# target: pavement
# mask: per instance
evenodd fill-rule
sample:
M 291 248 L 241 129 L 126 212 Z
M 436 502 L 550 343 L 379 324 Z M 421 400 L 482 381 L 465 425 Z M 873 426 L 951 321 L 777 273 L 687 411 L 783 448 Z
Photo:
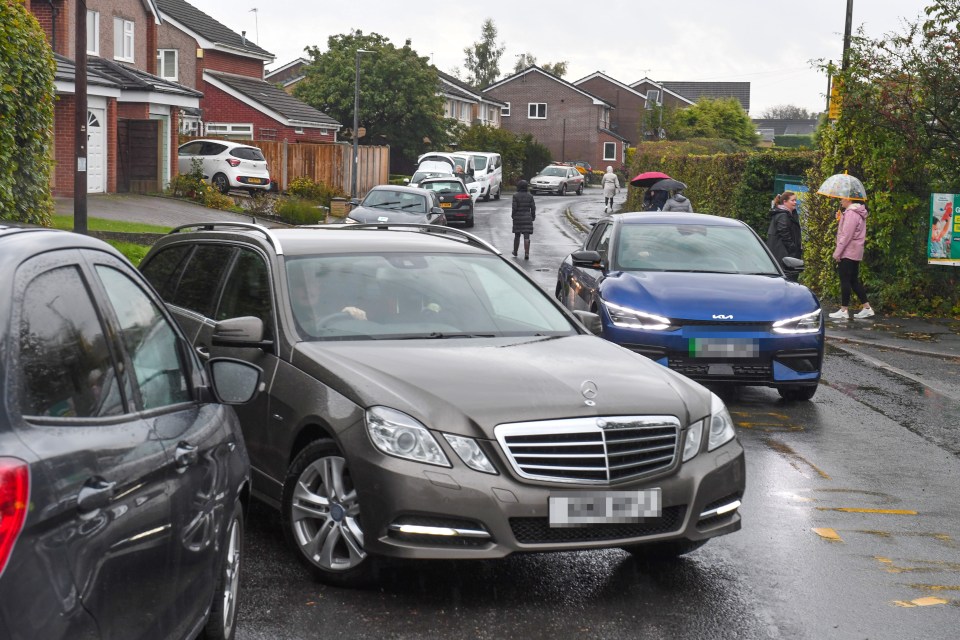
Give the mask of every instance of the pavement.
M 930 318 L 885 316 L 879 309 L 876 315 L 869 319 L 837 320 L 826 318 L 826 339 L 839 346 L 846 344 L 870 346 L 927 356 L 960 359 L 960 318 Z M 213 210 L 172 198 L 126 194 L 90 195 L 87 200 L 88 218 L 120 219 L 169 226 L 205 221 L 230 220 L 251 222 L 251 216 Z M 588 231 L 591 223 L 606 215 L 602 194 L 596 187 L 586 189 L 583 196 L 573 201 L 569 218 L 583 231 Z M 57 214 L 73 214 L 73 199 L 57 198 L 55 202 Z M 615 212 L 621 210 L 626 197 L 626 188 L 615 199 Z M 825 315 L 835 310 L 836 306 L 827 305 L 824 309 Z

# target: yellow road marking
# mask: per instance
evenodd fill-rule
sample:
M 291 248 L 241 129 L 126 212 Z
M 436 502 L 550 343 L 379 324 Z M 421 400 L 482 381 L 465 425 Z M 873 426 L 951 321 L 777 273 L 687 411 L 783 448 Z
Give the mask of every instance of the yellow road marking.
M 960 585 L 938 585 L 916 584 L 911 584 L 910 587 L 914 589 L 938 592 L 947 591 L 960 591 Z
M 947 604 L 949 600 L 933 597 L 923 597 L 925 598 L 920 598 L 909 601 L 894 601 L 895 606 L 910 608 L 915 607 L 937 605 Z
M 821 537 L 828 540 L 838 542 L 842 542 L 842 539 L 838 533 L 834 529 L 830 528 L 815 528 L 811 530 Z
M 918 511 L 910 510 L 886 509 L 862 508 L 834 507 L 815 507 L 819 510 L 824 511 L 834 511 L 848 513 L 867 513 L 893 515 L 918 515 Z

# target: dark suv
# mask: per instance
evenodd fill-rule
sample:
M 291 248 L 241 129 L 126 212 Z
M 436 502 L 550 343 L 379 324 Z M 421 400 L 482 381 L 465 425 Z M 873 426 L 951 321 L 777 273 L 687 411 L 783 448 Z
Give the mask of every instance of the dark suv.
M 240 361 L 211 360 L 205 369 L 161 301 L 133 265 L 106 243 L 79 234 L 0 223 L 0 403 L 0 637 L 7 639 L 189 639 L 204 629 L 206 639 L 234 637 L 245 506 L 249 495 L 250 464 L 235 414 L 219 400 L 242 402 L 256 392 L 260 371 Z
M 580 321 L 599 323 L 596 314 L 568 311 L 491 246 L 458 228 L 390 223 L 271 229 L 242 222 L 180 227 L 158 241 L 143 261 L 141 269 L 171 307 L 202 356 L 231 355 L 259 365 L 266 373 L 266 391 L 239 412 L 254 469 L 253 494 L 278 508 L 290 544 L 321 580 L 340 585 L 369 581 L 374 557 L 484 559 L 520 552 L 619 547 L 660 557 L 684 553 L 740 527 L 739 507 L 745 484 L 743 452 L 723 401 L 699 384 L 588 332 Z

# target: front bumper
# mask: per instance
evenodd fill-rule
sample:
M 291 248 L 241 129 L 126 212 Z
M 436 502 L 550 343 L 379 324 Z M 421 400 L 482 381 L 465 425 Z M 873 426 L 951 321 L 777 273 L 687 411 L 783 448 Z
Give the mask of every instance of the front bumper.
M 742 446 L 736 439 L 712 452 L 702 453 L 665 475 L 606 486 L 531 481 L 520 479 L 501 457 L 491 455 L 498 445 L 494 442 L 483 442 L 484 449 L 497 467 L 500 475 L 487 474 L 468 469 L 445 443 L 441 444 L 454 466 L 450 468 L 437 467 L 386 456 L 373 448 L 362 428 L 350 430 L 350 442 L 344 442 L 345 450 L 354 452 L 349 461 L 360 500 L 365 547 L 372 553 L 385 556 L 418 559 L 481 559 L 500 558 L 516 552 L 535 552 L 605 548 L 668 540 L 700 540 L 733 532 L 742 526 L 738 507 L 745 488 L 745 465 Z M 607 490 L 624 491 L 660 488 L 663 516 L 641 522 L 554 528 L 549 527 L 549 498 L 552 491 L 581 491 L 593 494 Z
M 561 184 L 551 185 L 546 184 L 536 185 L 531 183 L 529 186 L 529 190 L 532 192 L 537 192 L 552 193 L 559 194 L 561 190 Z
M 804 334 L 776 334 L 766 328 L 750 326 L 694 325 L 681 326 L 672 331 L 648 331 L 615 327 L 604 317 L 603 337 L 637 353 L 644 355 L 669 368 L 700 382 L 730 383 L 746 385 L 771 386 L 806 384 L 817 384 L 821 373 L 824 345 L 824 333 Z M 726 342 L 732 345 L 749 345 L 750 353 L 739 353 L 735 351 L 723 356 L 705 353 L 697 347 L 704 340 Z

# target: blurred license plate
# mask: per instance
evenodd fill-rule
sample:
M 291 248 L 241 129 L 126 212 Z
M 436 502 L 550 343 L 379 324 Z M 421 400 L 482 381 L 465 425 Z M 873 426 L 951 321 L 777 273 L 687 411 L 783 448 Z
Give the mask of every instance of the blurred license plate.
M 575 527 L 596 524 L 625 523 L 637 522 L 647 518 L 656 518 L 661 516 L 661 489 L 651 489 L 643 491 L 622 491 L 551 493 L 549 500 L 549 522 L 551 527 Z
M 248 178 L 248 182 L 252 184 L 261 184 L 265 181 L 259 178 Z
M 440 203 L 442 208 L 450 208 L 452 205 L 452 203 L 448 202 L 442 202 Z
M 689 353 L 691 357 L 704 358 L 755 358 L 759 356 L 759 340 L 750 338 L 691 338 L 689 342 Z

